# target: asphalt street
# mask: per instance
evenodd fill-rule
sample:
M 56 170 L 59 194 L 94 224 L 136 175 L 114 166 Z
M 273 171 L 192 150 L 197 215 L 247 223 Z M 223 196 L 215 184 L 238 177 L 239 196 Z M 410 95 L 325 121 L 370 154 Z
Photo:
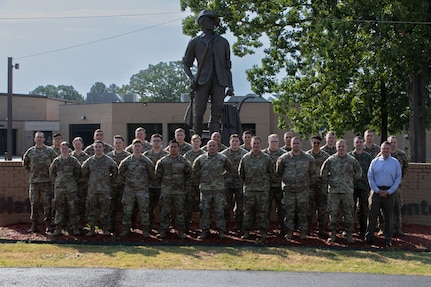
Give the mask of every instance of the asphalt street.
M 260 271 L 208 271 L 186 270 L 142 270 L 95 268 L 0 268 L 0 286 L 17 286 L 24 287 L 47 286 L 149 286 L 204 286 L 209 287 L 224 286 L 267 286 L 273 287 L 280 286 L 335 287 L 339 286 L 360 287 L 368 286 L 389 287 L 398 287 L 405 286 L 414 287 L 431 286 L 431 277 L 421 276 L 364 274 L 358 273 L 321 273 L 315 272 L 311 273 Z

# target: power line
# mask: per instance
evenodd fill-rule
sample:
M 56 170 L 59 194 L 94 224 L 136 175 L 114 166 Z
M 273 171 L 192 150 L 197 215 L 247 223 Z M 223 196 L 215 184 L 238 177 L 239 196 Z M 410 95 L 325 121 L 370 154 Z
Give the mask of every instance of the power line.
M 28 58 L 42 55 L 54 53 L 66 50 L 75 48 L 89 45 L 104 41 L 121 37 L 131 34 L 154 28 L 160 26 L 177 21 L 182 19 L 183 18 L 178 18 L 173 20 L 172 20 L 161 23 L 143 28 L 136 30 L 116 35 L 96 40 L 79 44 L 70 46 L 68 47 L 56 49 L 29 55 L 18 57 L 14 59 L 20 60 L 18 59 L 21 59 Z
M 149 13 L 129 14 L 107 15 L 94 15 L 72 16 L 56 16 L 34 17 L 0 17 L 0 20 L 48 20 L 69 19 L 76 19 L 97 18 L 106 18 L 127 17 L 131 17 L 150 16 L 163 15 L 180 14 L 184 12 L 156 12 L 154 13 Z

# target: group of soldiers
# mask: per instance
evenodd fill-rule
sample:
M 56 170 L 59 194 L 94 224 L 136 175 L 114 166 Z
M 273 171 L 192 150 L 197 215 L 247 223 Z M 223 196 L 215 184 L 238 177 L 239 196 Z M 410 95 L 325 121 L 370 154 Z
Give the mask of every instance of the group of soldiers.
M 352 212 L 356 212 L 361 236 L 365 236 L 367 229 L 370 188 L 367 178 L 368 169 L 373 158 L 378 157 L 381 148 L 374 143 L 374 132 L 368 129 L 362 137 L 354 137 L 354 151 L 348 152 L 347 142 L 341 139 L 336 141 L 335 132 L 329 131 L 325 137 L 326 144 L 321 146 L 322 139 L 319 134 L 310 138 L 311 149 L 303 152 L 301 139 L 290 131 L 284 132 L 284 146 L 280 148 L 280 141 L 277 134 L 268 135 L 268 147 L 263 149 L 263 140 L 246 130 L 242 135 L 231 134 L 228 147 L 222 144 L 220 133 L 214 132 L 204 148 L 200 136 L 196 134 L 192 136 L 190 143 L 185 142 L 185 131 L 180 128 L 175 130 L 174 137 L 164 149 L 161 134 L 152 134 L 150 142 L 146 142 L 146 132 L 143 127 L 135 130 L 135 139 L 126 148 L 124 138 L 119 135 L 114 136 L 112 146 L 104 142 L 104 132 L 99 129 L 94 132 L 94 142 L 85 149 L 82 138 L 78 137 L 72 140 L 73 151 L 59 133 L 53 136 L 53 147 L 44 145 L 45 138 L 43 132 L 35 132 L 35 145 L 27 150 L 23 159 L 23 165 L 29 172 L 31 216 L 32 225 L 28 232 L 37 232 L 42 206 L 46 230 L 56 236 L 62 235 L 64 229 L 75 235 L 80 235 L 84 225 L 88 225 L 87 237 L 97 234 L 96 226 L 101 226 L 103 236 L 117 233 L 122 237 L 127 236 L 136 225 L 139 217 L 144 238 L 148 238 L 153 229 L 157 230 L 157 237 L 164 238 L 170 234 L 171 229 L 176 229 L 179 238 L 184 239 L 189 230 L 193 212 L 200 209 L 200 234 L 198 238 L 203 240 L 209 236 L 213 217 L 219 238 L 225 238 L 229 228 L 241 232 L 243 240 L 250 238 L 252 230 L 258 229 L 262 240 L 267 239 L 271 210 L 274 201 L 280 233 L 289 241 L 294 237 L 294 231 L 299 230 L 299 239 L 303 240 L 314 231 L 321 237 L 328 237 L 328 241 L 336 241 L 339 229 L 344 230 L 347 242 L 353 243 L 354 219 Z M 400 185 L 395 192 L 394 219 L 394 230 L 396 235 L 402 236 L 401 224 L 402 190 Z M 400 161 L 403 176 L 408 167 L 406 154 L 398 149 L 396 137 L 392 136 L 387 139 L 391 146 L 391 155 Z M 122 214 L 121 226 L 117 226 L 117 214 Z M 155 217 L 160 211 L 160 221 L 157 227 Z M 384 224 L 384 216 L 380 216 L 379 223 Z M 312 224 L 316 217 L 316 225 Z

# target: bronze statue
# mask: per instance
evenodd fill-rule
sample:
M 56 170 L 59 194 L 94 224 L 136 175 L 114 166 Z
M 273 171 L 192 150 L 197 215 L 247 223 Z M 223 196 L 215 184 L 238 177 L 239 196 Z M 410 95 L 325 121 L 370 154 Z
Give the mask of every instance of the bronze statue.
M 214 32 L 214 28 L 219 25 L 220 19 L 213 11 L 203 10 L 198 15 L 196 19 L 203 33 L 195 37 L 189 42 L 183 60 L 183 64 L 184 70 L 190 79 L 193 92 L 191 93 L 192 101 L 194 97 L 193 120 L 193 125 L 194 133 L 202 136 L 203 122 L 203 116 L 206 110 L 209 96 L 211 100 L 210 120 L 208 124 L 210 132 L 220 131 L 220 122 L 223 111 L 224 98 L 226 95 L 233 96 L 233 91 L 230 54 L 230 46 L 227 40 Z M 198 66 L 198 72 L 194 76 L 191 69 L 196 58 Z

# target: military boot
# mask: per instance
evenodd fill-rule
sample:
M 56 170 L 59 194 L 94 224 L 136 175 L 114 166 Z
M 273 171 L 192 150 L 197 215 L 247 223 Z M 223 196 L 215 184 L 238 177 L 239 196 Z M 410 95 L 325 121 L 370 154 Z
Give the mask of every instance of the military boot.
M 199 237 L 197 238 L 202 240 L 207 238 L 208 236 L 208 230 L 204 229 L 206 230 L 201 231 L 203 232 L 198 236 Z
M 120 237 L 124 237 L 128 235 L 130 232 L 130 226 L 126 225 L 123 225 L 123 228 L 119 235 Z
M 267 231 L 265 230 L 260 230 L 261 238 L 262 240 L 266 240 L 268 237 Z
M 222 230 L 220 230 L 219 233 L 219 238 L 222 239 L 226 238 L 225 232 Z
M 74 236 L 80 235 L 80 230 L 78 225 L 74 225 L 73 228 L 72 232 Z
M 58 237 L 56 236 L 61 236 L 62 234 L 61 228 L 60 227 L 56 227 L 55 230 L 52 235 L 53 236 Z
M 307 239 L 307 230 L 301 230 L 300 233 L 300 240 L 304 240 Z
M 95 235 L 96 234 L 95 229 L 96 228 L 92 225 L 91 227 L 90 225 L 90 231 L 87 233 L 86 234 L 87 237 L 90 237 Z
M 162 229 L 160 229 L 158 234 L 157 237 L 162 239 L 166 237 L 167 235 L 167 234 L 166 230 Z
M 286 233 L 285 238 L 288 239 L 292 239 L 293 237 L 293 231 L 290 229 L 286 231 Z
M 47 220 L 46 223 L 46 233 L 49 233 L 54 231 L 54 228 L 51 223 L 51 220 Z
M 142 232 L 143 230 L 143 236 L 144 238 L 148 238 L 150 237 L 149 230 L 150 228 L 148 226 L 144 226 L 146 227 L 143 227 Z
M 178 237 L 182 240 L 186 238 L 186 237 L 183 231 L 181 230 L 179 230 L 178 235 Z
M 331 230 L 331 235 L 328 239 L 327 241 L 330 242 L 335 242 L 337 238 L 336 235 L 336 230 Z
M 105 236 L 112 236 L 113 234 L 111 233 L 109 225 L 104 225 L 102 229 L 103 231 L 102 235 L 103 234 Z
M 346 241 L 349 243 L 354 243 L 354 240 L 351 232 L 348 232 L 346 236 Z
M 31 225 L 30 229 L 27 230 L 28 233 L 33 233 L 37 232 L 37 221 L 32 221 L 32 225 Z
M 243 235 L 240 237 L 243 239 L 248 239 L 250 236 L 250 234 L 248 230 L 245 230 Z

